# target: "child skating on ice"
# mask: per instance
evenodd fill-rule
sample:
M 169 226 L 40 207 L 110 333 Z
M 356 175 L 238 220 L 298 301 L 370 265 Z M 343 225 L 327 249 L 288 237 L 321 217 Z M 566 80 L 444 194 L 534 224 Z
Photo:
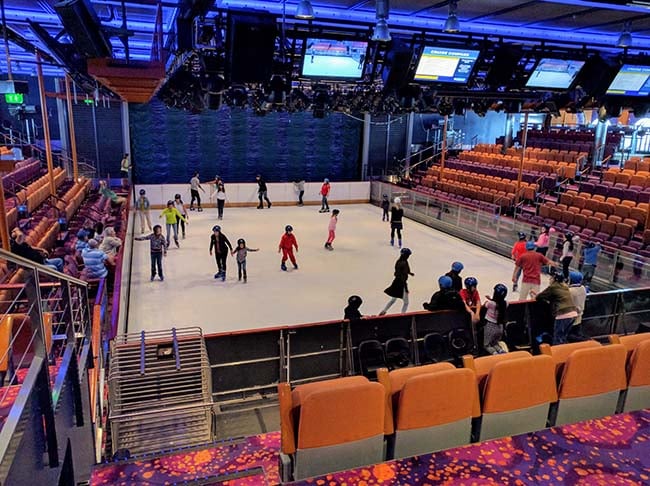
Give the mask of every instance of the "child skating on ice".
M 244 283 L 247 283 L 247 277 L 246 260 L 248 252 L 255 252 L 260 250 L 258 249 L 248 248 L 244 239 L 240 238 L 237 242 L 237 247 L 232 251 L 232 255 L 236 255 L 236 259 L 238 267 L 238 280 L 241 281 L 243 276 Z
M 291 225 L 287 225 L 285 228 L 285 232 L 282 236 L 279 244 L 278 253 L 282 253 L 281 270 L 287 271 L 286 263 L 287 259 L 290 259 L 293 265 L 294 269 L 298 269 L 298 267 L 293 251 L 294 246 L 297 253 L 298 251 L 298 246 L 297 241 L 293 233 L 293 229 Z
M 153 228 L 153 233 L 146 236 L 135 237 L 135 240 L 141 241 L 146 240 L 150 240 L 151 271 L 151 281 L 153 281 L 156 275 L 156 270 L 161 281 L 165 280 L 164 279 L 162 264 L 162 259 L 167 253 L 167 242 L 162 233 L 162 227 L 156 224 Z
M 211 256 L 214 248 L 215 254 L 215 259 L 218 267 L 218 271 L 214 276 L 215 279 L 221 278 L 224 282 L 226 278 L 226 264 L 228 252 L 233 250 L 231 243 L 225 235 L 221 232 L 221 228 L 219 225 L 215 225 L 212 230 L 213 232 L 210 239 L 209 252 Z
M 338 220 L 338 216 L 341 212 L 337 209 L 334 209 L 331 216 L 328 227 L 328 238 L 325 244 L 325 249 L 329 250 L 333 250 L 332 243 L 335 238 L 336 227 Z

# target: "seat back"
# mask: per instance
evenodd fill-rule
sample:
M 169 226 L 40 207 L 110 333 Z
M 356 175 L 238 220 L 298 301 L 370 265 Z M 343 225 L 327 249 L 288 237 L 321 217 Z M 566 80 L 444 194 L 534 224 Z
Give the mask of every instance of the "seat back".
M 346 382 L 337 387 L 336 379 L 326 382 L 312 383 L 307 391 L 298 391 L 299 387 L 292 393 L 294 402 L 299 401 L 299 411 L 297 445 L 295 456 L 294 478 L 299 479 L 362 466 L 384 461 L 384 431 L 385 393 L 382 384 L 369 382 L 361 383 Z
M 555 382 L 555 364 L 549 356 L 540 355 L 502 361 L 492 368 L 487 379 L 482 401 L 482 418 L 480 434 L 480 441 L 510 435 L 514 435 L 542 429 L 546 427 L 550 404 L 557 400 L 557 392 Z
M 630 358 L 631 354 L 638 344 L 646 340 L 650 340 L 650 333 L 645 333 L 631 334 L 623 336 L 615 335 L 610 335 L 609 340 L 611 344 L 622 344 L 627 350 L 628 354 L 628 358 Z
M 0 321 L 0 372 L 7 372 L 10 356 L 9 346 L 11 341 L 13 322 L 13 316 L 5 314 Z
M 626 359 L 626 350 L 623 345 L 614 344 L 610 345 L 576 350 L 567 359 L 559 385 L 559 400 L 555 425 L 561 425 L 613 414 L 616 410 L 620 391 L 625 389 L 626 383 L 625 363 Z
M 627 367 L 628 383 L 628 387 L 624 407 L 625 412 L 650 408 L 650 339 L 646 339 L 638 343 L 634 349 L 631 356 Z
M 458 369 L 454 368 L 411 376 L 402 387 L 395 412 L 395 425 L 394 458 L 400 458 L 427 453 L 464 445 L 470 442 L 474 397 L 477 391 L 474 373 L 468 369 Z
M 569 356 L 576 350 L 595 347 L 599 347 L 600 343 L 594 340 L 588 340 L 579 342 L 556 345 L 552 346 L 546 343 L 541 344 L 539 348 L 541 353 L 550 356 L 554 361 L 556 368 L 556 372 L 558 379 L 561 378 L 561 374 L 564 366 Z

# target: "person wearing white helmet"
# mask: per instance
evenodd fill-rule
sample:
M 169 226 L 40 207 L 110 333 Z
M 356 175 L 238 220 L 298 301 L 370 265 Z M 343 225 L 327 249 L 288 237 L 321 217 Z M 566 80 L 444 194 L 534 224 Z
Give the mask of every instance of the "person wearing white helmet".
M 329 212 L 330 210 L 328 203 L 328 198 L 331 188 L 330 183 L 328 178 L 325 178 L 320 190 L 319 193 L 322 197 L 322 208 L 318 211 L 322 213 L 325 212 Z
M 401 249 L 402 245 L 402 234 L 401 232 L 403 228 L 402 217 L 403 219 L 404 212 L 401 205 L 401 200 L 398 196 L 394 200 L 394 204 L 391 210 L 391 231 L 390 242 L 391 246 L 394 246 L 395 233 L 397 233 L 398 240 L 398 244 Z

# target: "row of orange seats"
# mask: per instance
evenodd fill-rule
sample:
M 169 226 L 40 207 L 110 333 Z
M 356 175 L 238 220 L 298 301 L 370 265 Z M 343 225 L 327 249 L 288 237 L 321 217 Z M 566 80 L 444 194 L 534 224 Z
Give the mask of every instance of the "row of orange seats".
M 637 225 L 637 221 L 630 218 L 623 219 L 619 216 L 613 215 L 608 216 L 602 212 L 592 213 L 590 210 L 573 208 L 559 207 L 564 205 L 558 205 L 542 204 L 539 209 L 540 217 L 545 219 L 550 218 L 557 222 L 561 222 L 565 223 L 569 226 L 574 225 L 583 229 L 592 230 L 598 237 L 598 233 L 604 233 L 609 237 L 618 237 L 622 238 L 626 241 L 631 239 L 634 235 Z
M 622 170 L 616 169 L 610 169 L 603 173 L 603 181 L 612 184 L 622 184 L 626 187 L 631 187 L 631 186 L 643 188 L 650 188 L 650 172 L 637 172 L 627 169 Z
M 26 204 L 30 213 L 39 207 L 50 195 L 49 182 L 49 175 L 46 174 L 38 179 L 16 194 L 20 204 Z M 56 189 L 65 181 L 66 176 L 65 171 L 58 167 L 54 169 L 54 180 Z M 7 209 L 7 219 L 9 229 L 17 224 L 17 208 Z
M 573 211 L 578 210 L 577 212 L 590 216 L 596 213 L 603 213 L 607 216 L 616 215 L 623 219 L 629 218 L 636 221 L 635 228 L 644 225 L 646 220 L 649 207 L 648 203 L 638 203 L 633 201 L 623 200 L 613 197 L 606 197 L 602 195 L 594 195 L 582 192 L 580 193 L 570 190 L 560 196 L 560 204 Z M 584 210 L 591 212 L 585 212 Z
M 470 184 L 446 181 L 439 182 L 432 176 L 428 176 L 423 179 L 422 184 L 429 187 L 434 187 L 442 191 L 450 194 L 454 194 L 476 200 L 498 205 L 503 208 L 508 208 L 515 204 L 515 194 L 501 191 L 488 190 L 483 187 Z
M 471 442 L 474 418 L 474 439 L 481 441 L 540 430 L 549 426 L 567 424 L 650 407 L 650 333 L 623 337 L 613 336 L 611 340 L 619 343 L 602 346 L 596 340 L 542 348 L 543 354 L 535 357 L 524 351 L 474 358 L 470 355 L 463 358 L 464 368 L 457 369 L 449 362 L 394 370 L 378 369 L 379 383 L 370 382 L 365 377 L 355 376 L 301 385 L 292 390 L 288 382 L 278 385 L 281 426 L 281 469 L 284 481 L 303 478 L 378 463 L 388 459 L 414 456 L 465 445 Z
M 629 158 L 624 164 L 624 169 L 632 171 L 636 173 L 641 172 L 646 173 L 650 172 L 650 157 L 641 158 L 641 157 L 634 156 Z
M 553 160 L 542 161 L 534 158 L 524 158 L 523 170 L 547 174 L 556 174 L 566 178 L 575 178 L 577 167 L 575 163 L 571 163 Z M 513 168 L 518 170 L 521 163 L 521 158 L 516 156 L 493 154 L 487 154 L 468 152 L 461 152 L 458 157 L 461 160 L 503 167 Z
M 448 182 L 452 181 L 480 187 L 494 194 L 501 193 L 510 194 L 514 195 L 517 191 L 517 182 L 510 179 L 506 179 L 495 176 L 483 175 L 477 175 L 471 172 L 454 169 L 446 169 L 444 173 L 444 178 L 442 182 Z M 534 200 L 537 188 L 535 184 L 522 182 L 521 185 L 521 198 L 525 199 Z M 440 169 L 436 167 L 429 167 L 425 181 L 427 178 L 436 180 L 439 179 Z
M 577 163 L 581 158 L 589 156 L 587 152 L 571 151 L 565 151 L 554 149 L 531 147 L 527 147 L 523 158 L 535 159 L 540 161 L 553 160 L 558 162 Z M 473 152 L 497 155 L 504 155 L 503 144 L 479 144 L 474 147 Z M 509 147 L 505 150 L 505 154 L 520 160 L 521 156 L 522 148 Z
M 81 178 L 61 197 L 61 200 L 57 202 L 56 206 L 59 211 L 60 212 L 65 214 L 67 219 L 70 220 L 80 206 L 90 190 L 91 182 L 89 179 Z

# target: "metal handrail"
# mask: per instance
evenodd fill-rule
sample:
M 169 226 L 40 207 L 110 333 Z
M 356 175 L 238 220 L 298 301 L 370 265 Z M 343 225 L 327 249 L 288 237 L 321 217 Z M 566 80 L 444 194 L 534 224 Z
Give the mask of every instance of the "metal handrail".
M 402 175 L 404 176 L 411 173 L 413 169 L 424 163 L 427 163 L 439 156 L 444 152 L 448 151 L 448 147 L 446 150 L 442 150 L 443 143 L 442 141 L 436 143 L 433 145 L 413 154 L 409 157 L 402 159 L 401 163 L 407 160 L 407 158 L 411 158 L 420 154 L 428 150 L 436 150 L 438 146 L 442 147 L 440 151 L 435 153 L 429 157 L 409 166 L 408 169 L 404 169 Z
M 33 270 L 38 270 L 38 272 L 60 280 L 62 280 L 82 286 L 87 287 L 89 283 L 64 273 L 56 271 L 45 265 L 37 263 L 1 249 L 0 250 L 0 258 L 7 260 Z

